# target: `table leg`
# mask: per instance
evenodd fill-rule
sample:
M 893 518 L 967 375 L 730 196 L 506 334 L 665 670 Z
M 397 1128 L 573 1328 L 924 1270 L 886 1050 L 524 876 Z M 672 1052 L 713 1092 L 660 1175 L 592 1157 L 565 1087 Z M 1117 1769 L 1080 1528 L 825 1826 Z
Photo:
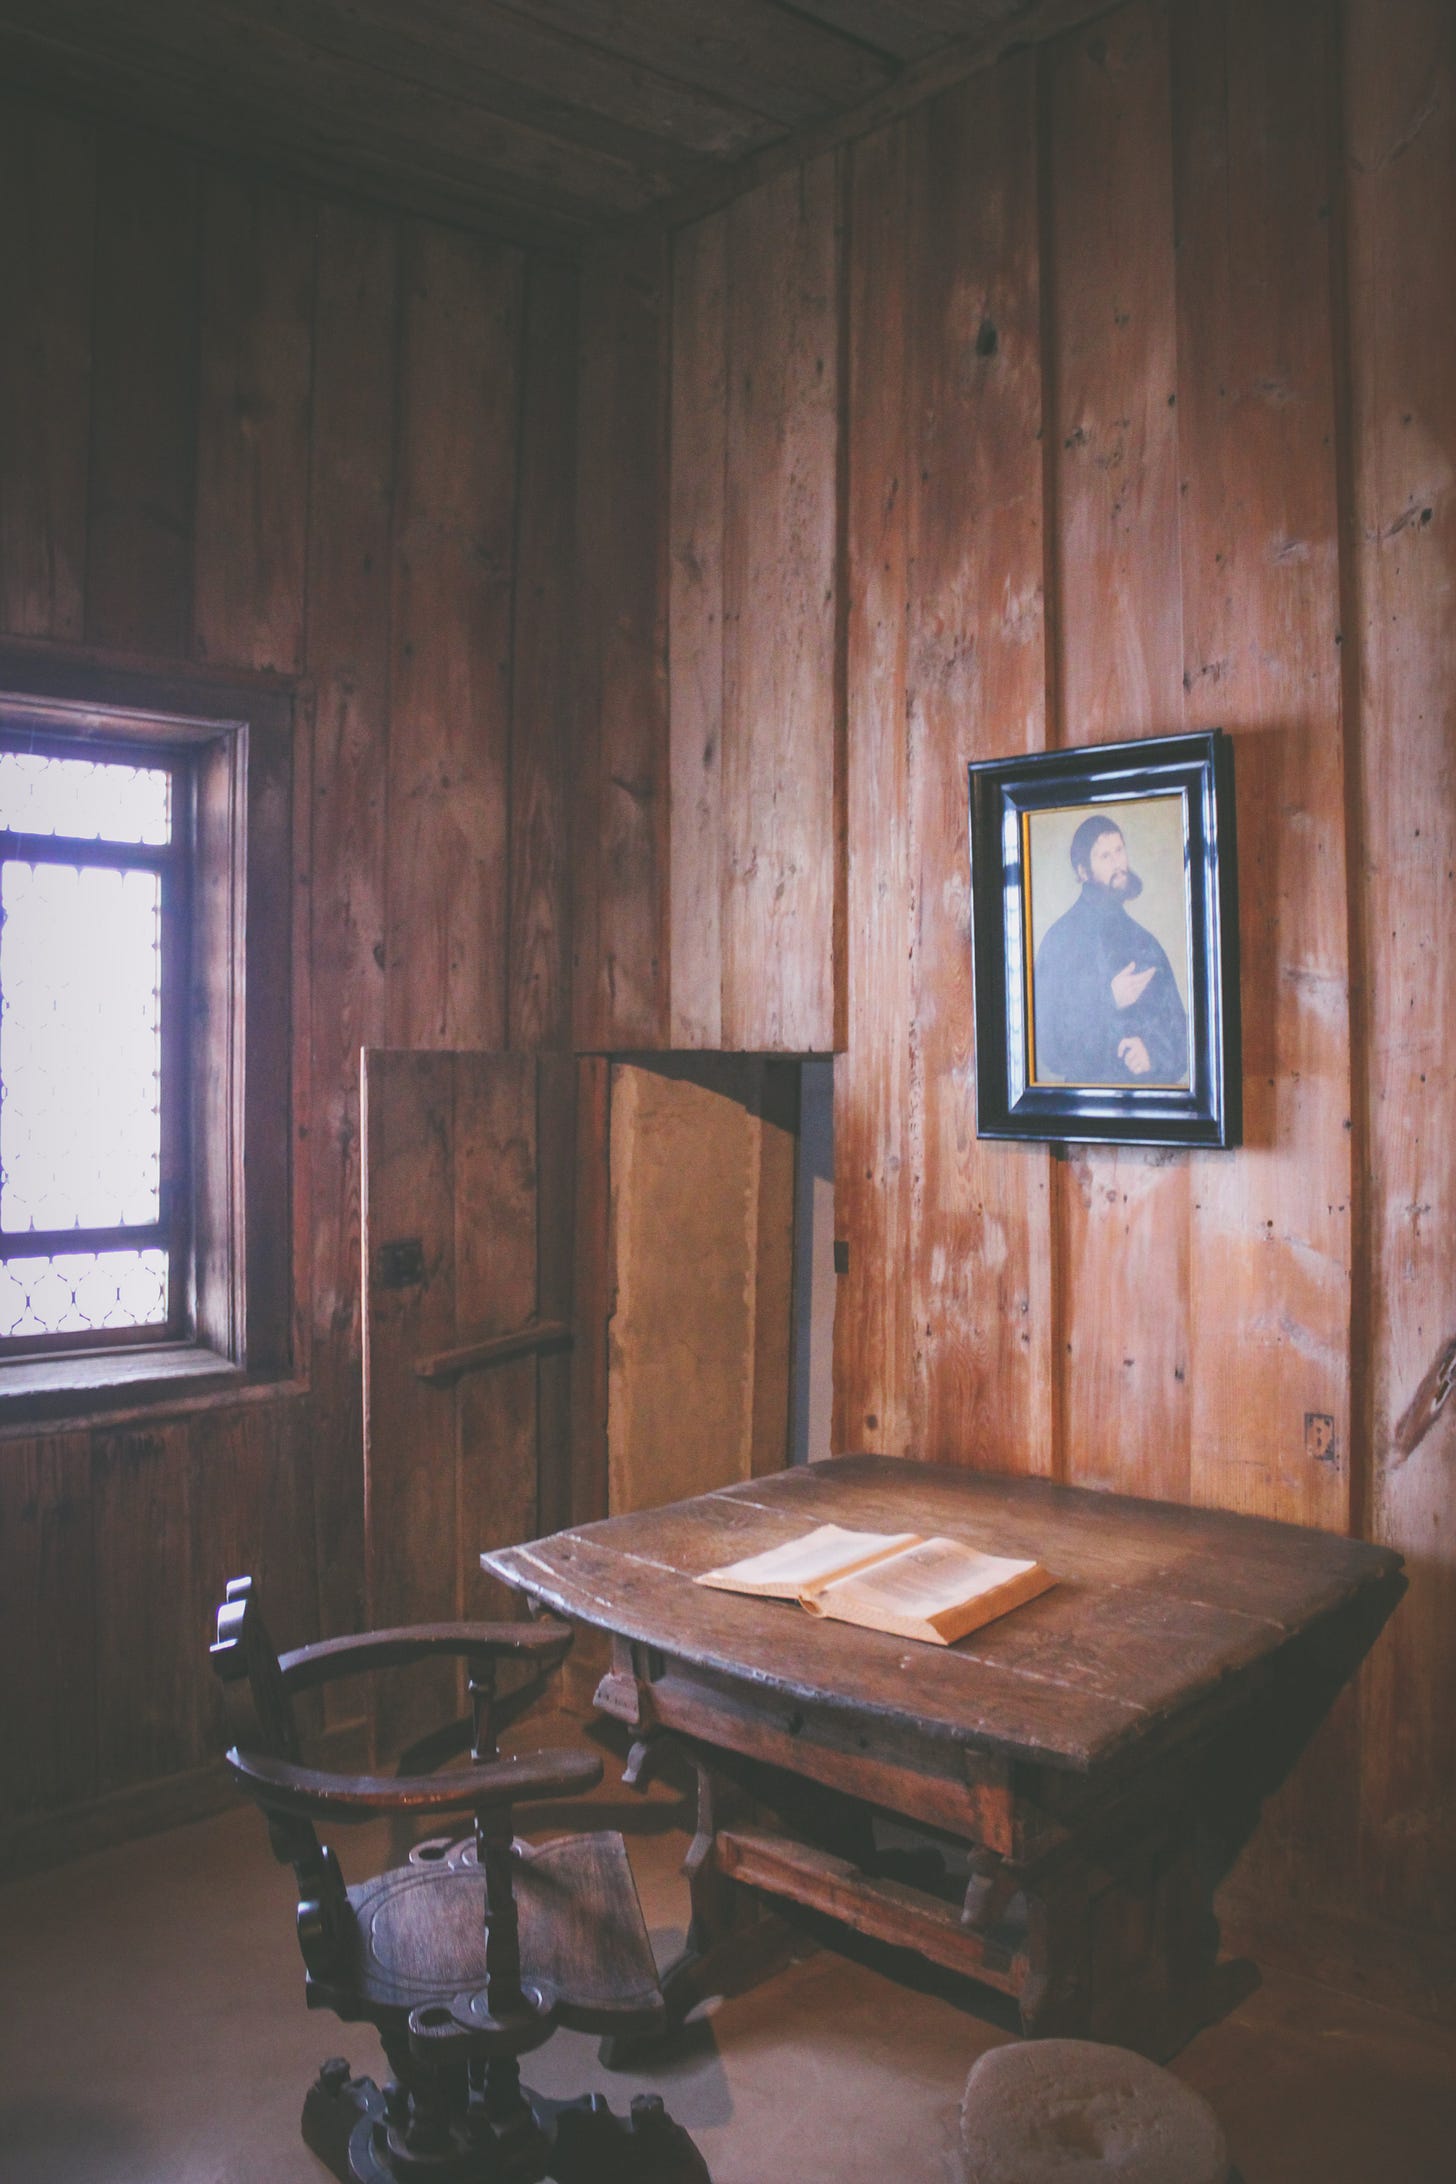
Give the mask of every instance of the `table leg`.
M 745 1992 L 805 1951 L 805 1939 L 765 1903 L 756 1891 L 741 1886 L 721 1871 L 715 1850 L 718 1829 L 753 1817 L 754 1803 L 745 1791 L 696 1755 L 697 1827 L 682 1868 L 689 1884 L 691 1913 L 685 1948 L 660 1976 L 668 2013 L 667 2033 L 673 2032 L 699 2003 L 712 1996 L 727 1996 Z M 627 2068 L 657 2045 L 665 2035 L 607 2036 L 599 2046 L 604 2068 Z
M 1218 1963 L 1219 1929 L 1211 1908 L 1209 1874 L 1199 1851 L 1196 1825 L 1185 1818 L 1119 1854 L 1114 1865 L 1073 1855 L 1026 1885 L 1028 1976 L 1017 1999 L 1026 2035 L 1094 2038 L 1134 2049 L 1163 2062 L 1180 2050 L 1199 2028 L 1222 2015 L 1257 1984 L 1257 1974 L 1247 1962 Z

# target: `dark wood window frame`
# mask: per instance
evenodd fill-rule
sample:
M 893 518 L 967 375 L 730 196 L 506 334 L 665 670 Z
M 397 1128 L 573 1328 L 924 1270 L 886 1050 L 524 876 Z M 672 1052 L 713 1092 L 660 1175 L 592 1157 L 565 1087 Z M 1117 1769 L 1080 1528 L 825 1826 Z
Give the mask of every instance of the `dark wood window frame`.
M 292 759 L 295 692 L 275 683 L 256 686 L 0 652 L 0 729 L 48 747 L 143 759 L 149 750 L 181 754 L 190 783 L 191 874 L 188 888 L 184 1009 L 176 1020 L 186 1053 L 172 1055 L 172 1085 L 183 1090 L 189 1174 L 184 1205 L 170 1209 L 183 1285 L 170 1332 L 118 1345 L 53 1345 L 0 1359 L 0 1420 L 95 1407 L 118 1392 L 128 1403 L 199 1380 L 280 1379 L 291 1370 Z

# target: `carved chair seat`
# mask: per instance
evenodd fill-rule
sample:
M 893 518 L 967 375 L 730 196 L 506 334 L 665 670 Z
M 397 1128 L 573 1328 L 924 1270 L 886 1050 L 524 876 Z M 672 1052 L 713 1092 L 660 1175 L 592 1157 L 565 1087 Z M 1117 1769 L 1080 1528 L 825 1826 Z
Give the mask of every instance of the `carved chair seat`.
M 630 2122 L 616 2119 L 599 2095 L 573 2103 L 548 2102 L 521 2086 L 518 2057 L 541 2045 L 558 2025 L 629 2039 L 661 2029 L 665 2008 L 624 1842 L 616 1831 L 600 1831 L 529 1845 L 513 1837 L 512 1809 L 520 1800 L 579 1796 L 602 1779 L 602 1760 L 581 1747 L 502 1757 L 496 1738 L 540 1693 L 572 1642 L 564 1623 L 439 1625 L 360 1634 L 276 1655 L 249 1579 L 232 1580 L 218 1615 L 213 1661 L 224 1682 L 248 1684 L 254 1714 L 252 1742 L 227 1753 L 234 1778 L 265 1814 L 275 1856 L 293 1866 L 299 1890 L 297 1925 L 309 2006 L 376 2025 L 393 2076 L 381 2090 L 338 2058 L 326 2063 L 304 2104 L 303 2137 L 343 2184 L 532 2184 L 549 2176 L 561 2184 L 704 2184 L 708 2173 L 688 2138 L 653 2098 L 635 2100 Z M 471 1721 L 430 1741 L 442 1756 L 469 1746 L 469 1764 L 416 1775 L 342 1776 L 303 1764 L 292 1699 L 334 1678 L 452 1654 L 468 1663 Z M 472 1832 L 417 1842 L 404 1864 L 350 1887 L 318 1827 L 401 1813 L 424 1819 L 470 1813 Z M 525 1681 L 502 1696 L 496 1670 L 505 1661 L 527 1670 Z

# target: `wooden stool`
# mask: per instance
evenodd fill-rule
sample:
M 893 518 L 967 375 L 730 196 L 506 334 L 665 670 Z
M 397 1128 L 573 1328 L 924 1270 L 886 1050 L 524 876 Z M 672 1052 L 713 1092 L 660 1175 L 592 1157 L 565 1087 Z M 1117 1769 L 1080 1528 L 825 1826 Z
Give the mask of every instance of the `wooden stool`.
M 983 2055 L 969 2074 L 960 2121 L 967 2184 L 1169 2184 L 1230 2184 L 1229 2155 L 1222 2130 L 1209 2104 L 1161 2067 L 1128 2050 L 1080 2040 L 1048 2039 L 999 2047 Z

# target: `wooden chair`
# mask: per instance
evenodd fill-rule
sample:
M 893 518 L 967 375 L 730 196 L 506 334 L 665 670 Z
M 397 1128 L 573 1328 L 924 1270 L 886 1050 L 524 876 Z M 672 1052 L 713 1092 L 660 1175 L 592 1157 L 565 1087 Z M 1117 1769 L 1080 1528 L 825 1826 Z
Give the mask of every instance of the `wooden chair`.
M 709 2174 L 688 2137 L 652 2096 L 634 2100 L 630 2122 L 614 2117 L 602 2096 L 551 2103 L 522 2088 L 518 2057 L 542 2044 L 557 2025 L 627 2037 L 661 2026 L 664 2006 L 622 1836 L 603 1831 L 530 1846 L 513 1839 L 512 1809 L 521 1799 L 577 1796 L 602 1779 L 602 1761 L 582 1747 L 500 1757 L 497 1735 L 539 1693 L 573 1637 L 564 1623 L 440 1625 L 362 1633 L 276 1655 L 249 1577 L 229 1582 L 211 1654 L 220 1678 L 250 1686 L 257 1741 L 227 1754 L 235 1779 L 264 1812 L 275 1856 L 293 1867 L 298 1887 L 297 1929 L 309 2006 L 376 2025 L 393 2076 L 381 2090 L 339 2058 L 325 2063 L 303 2106 L 303 2138 L 343 2184 L 575 2184 L 705 2184 Z M 444 1656 L 467 1661 L 472 1719 L 434 1742 L 438 1755 L 470 1745 L 469 1765 L 409 1776 L 342 1776 L 303 1765 L 291 1699 L 334 1678 Z M 333 1850 L 321 1841 L 315 1823 L 358 1821 L 379 1815 L 445 1816 L 470 1812 L 472 1833 L 418 1842 L 405 1864 L 348 1888 Z M 497 1667 L 507 1661 L 525 1666 L 528 1680 L 507 1695 L 497 1694 Z

